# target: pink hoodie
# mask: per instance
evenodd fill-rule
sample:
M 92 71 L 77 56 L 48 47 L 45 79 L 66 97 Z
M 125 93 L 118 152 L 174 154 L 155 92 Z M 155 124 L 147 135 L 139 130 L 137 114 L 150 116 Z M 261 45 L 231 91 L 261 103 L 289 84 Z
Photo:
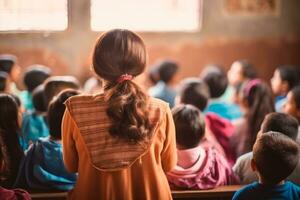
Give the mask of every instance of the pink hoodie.
M 237 183 L 237 180 L 230 167 L 226 159 L 211 146 L 207 145 L 200 145 L 199 146 L 191 149 L 181 150 L 177 150 L 178 159 L 177 166 L 167 175 L 171 188 L 175 189 L 177 188 L 200 189 L 210 189 L 219 186 L 233 184 Z

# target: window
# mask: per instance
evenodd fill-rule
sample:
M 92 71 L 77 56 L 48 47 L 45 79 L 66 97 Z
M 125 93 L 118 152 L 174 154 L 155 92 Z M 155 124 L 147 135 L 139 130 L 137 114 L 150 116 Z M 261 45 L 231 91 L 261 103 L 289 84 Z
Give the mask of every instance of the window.
M 200 30 L 201 22 L 201 16 L 202 0 L 91 0 L 91 26 L 93 31 L 101 31 L 116 28 L 125 28 L 137 31 L 188 31 L 192 32 Z
M 22 31 L 35 30 L 39 31 L 43 30 L 52 31 L 61 31 L 66 29 L 68 24 L 67 9 L 67 0 L 0 0 L 0 31 Z

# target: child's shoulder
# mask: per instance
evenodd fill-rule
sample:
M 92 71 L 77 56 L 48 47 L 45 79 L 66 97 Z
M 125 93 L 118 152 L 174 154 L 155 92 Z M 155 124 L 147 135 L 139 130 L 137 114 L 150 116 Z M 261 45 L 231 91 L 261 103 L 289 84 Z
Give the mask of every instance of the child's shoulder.
M 260 193 L 259 195 L 258 189 L 259 191 L 259 184 L 258 182 L 254 182 L 250 184 L 245 186 L 236 192 L 233 197 L 232 200 L 238 200 L 255 199 L 259 199 Z

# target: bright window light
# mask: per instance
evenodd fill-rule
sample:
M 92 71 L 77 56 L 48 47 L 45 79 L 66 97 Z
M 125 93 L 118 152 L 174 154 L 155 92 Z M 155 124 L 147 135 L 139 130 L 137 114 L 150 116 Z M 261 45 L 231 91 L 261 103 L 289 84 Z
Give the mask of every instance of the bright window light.
M 30 31 L 34 30 L 39 31 L 61 31 L 66 29 L 68 25 L 67 7 L 67 0 L 0 0 L 0 31 Z
M 152 32 L 161 31 L 183 31 L 192 32 L 199 31 L 201 26 L 201 14 L 202 0 L 91 0 L 91 28 L 95 31 L 103 31 L 115 28 L 124 28 L 139 31 L 148 31 Z

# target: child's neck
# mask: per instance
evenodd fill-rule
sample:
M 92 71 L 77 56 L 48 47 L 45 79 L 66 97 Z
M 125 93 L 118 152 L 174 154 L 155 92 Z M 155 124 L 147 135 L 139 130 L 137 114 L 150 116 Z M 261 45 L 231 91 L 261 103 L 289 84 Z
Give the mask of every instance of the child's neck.
M 271 185 L 271 184 L 265 181 L 260 177 L 259 178 L 259 183 L 265 185 Z M 283 185 L 285 182 L 285 180 L 283 180 L 278 183 L 274 185 L 276 186 Z

